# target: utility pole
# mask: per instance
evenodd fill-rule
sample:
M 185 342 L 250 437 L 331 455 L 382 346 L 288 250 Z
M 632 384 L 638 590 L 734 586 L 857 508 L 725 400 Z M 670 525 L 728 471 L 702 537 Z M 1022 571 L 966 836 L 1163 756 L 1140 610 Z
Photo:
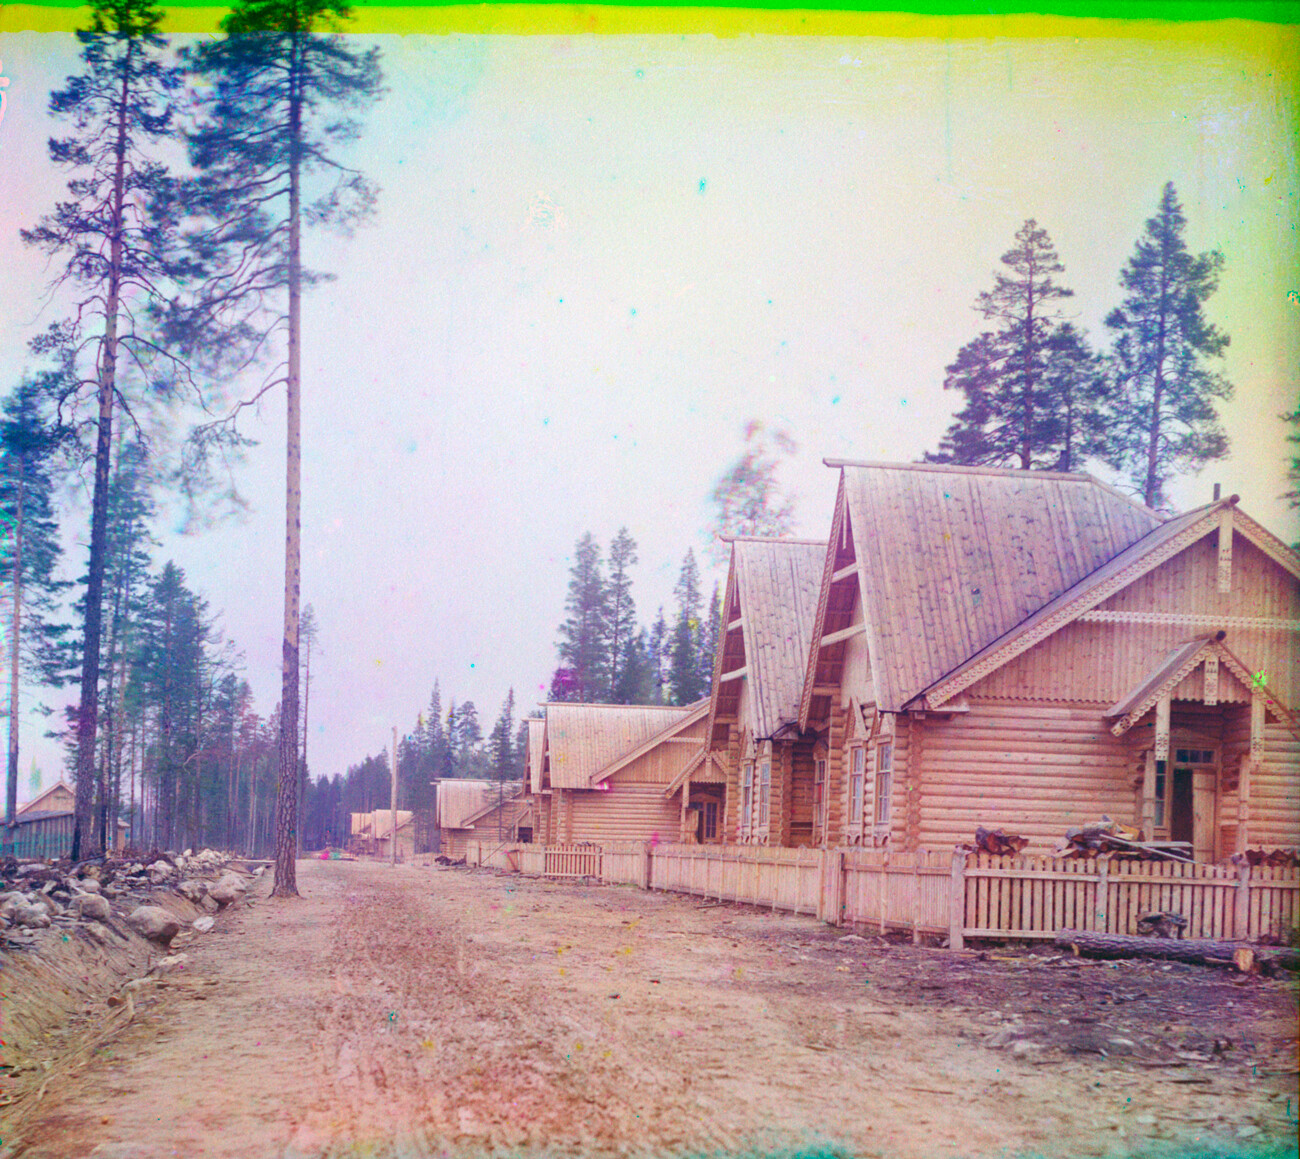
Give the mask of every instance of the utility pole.
M 392 731 L 391 780 L 391 811 L 392 825 L 391 836 L 392 844 L 391 863 L 395 868 L 397 861 L 397 775 L 397 730 L 395 726 Z

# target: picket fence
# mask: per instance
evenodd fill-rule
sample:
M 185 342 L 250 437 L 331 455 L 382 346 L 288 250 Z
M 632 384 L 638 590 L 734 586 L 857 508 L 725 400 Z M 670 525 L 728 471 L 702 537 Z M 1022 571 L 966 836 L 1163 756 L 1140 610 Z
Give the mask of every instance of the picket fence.
M 946 936 L 954 949 L 968 939 L 1049 939 L 1065 928 L 1120 934 L 1137 934 L 1139 918 L 1154 912 L 1178 913 L 1186 920 L 1185 937 L 1255 940 L 1265 937 L 1285 938 L 1300 925 L 1300 870 L 1293 867 L 1252 867 L 1245 863 L 1216 865 L 1162 861 L 1138 862 L 1112 858 L 1078 859 L 923 851 L 905 853 L 861 848 L 823 849 L 730 845 L 693 845 L 631 842 L 572 846 L 510 845 L 470 841 L 468 863 L 558 879 L 587 878 L 813 915 L 834 925 L 910 932 L 916 941 L 926 935 Z

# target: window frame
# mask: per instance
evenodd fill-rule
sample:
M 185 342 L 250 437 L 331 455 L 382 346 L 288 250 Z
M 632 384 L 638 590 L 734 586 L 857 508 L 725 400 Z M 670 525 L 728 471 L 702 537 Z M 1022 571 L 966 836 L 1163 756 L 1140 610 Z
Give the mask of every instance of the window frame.
M 866 756 L 866 745 L 860 742 L 855 742 L 850 747 L 848 787 L 848 829 L 853 832 L 860 832 L 863 826 L 865 802 Z
M 891 823 L 892 811 L 892 784 L 894 743 L 892 737 L 878 742 L 875 752 L 874 798 L 873 809 L 874 824 L 878 828 L 888 829 Z

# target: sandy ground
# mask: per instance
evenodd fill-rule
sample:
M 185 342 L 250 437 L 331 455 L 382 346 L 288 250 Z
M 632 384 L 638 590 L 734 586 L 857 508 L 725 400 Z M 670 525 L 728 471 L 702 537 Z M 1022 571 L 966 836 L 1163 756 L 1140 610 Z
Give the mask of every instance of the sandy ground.
M 140 991 L 133 1020 L 77 1069 L 56 1067 L 38 1104 L 29 1090 L 10 1107 L 0 1155 L 47 1159 L 153 1159 L 164 1156 L 303 1159 L 511 1156 L 710 1155 L 807 1151 L 904 1159 L 1295 1154 L 1296 1142 L 1295 982 L 1241 978 L 1213 968 L 1080 961 L 1045 950 L 953 953 L 832 929 L 810 919 L 616 887 L 564 885 L 468 871 L 305 860 L 298 871 L 303 900 L 251 899 L 190 945 L 187 969 Z

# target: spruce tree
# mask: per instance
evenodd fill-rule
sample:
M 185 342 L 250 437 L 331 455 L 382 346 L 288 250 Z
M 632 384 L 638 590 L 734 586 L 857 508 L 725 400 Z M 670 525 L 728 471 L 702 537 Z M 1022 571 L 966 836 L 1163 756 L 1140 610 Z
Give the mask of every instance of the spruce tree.
M 709 684 L 701 679 L 699 658 L 702 638 L 705 632 L 701 617 L 702 613 L 698 566 L 692 549 L 688 549 L 674 592 L 677 608 L 669 648 L 669 663 L 668 682 L 670 689 L 670 702 L 677 705 L 685 705 L 700 699 Z
M 67 627 L 55 620 L 60 595 L 69 585 L 56 574 L 61 554 L 53 497 L 60 436 L 46 409 L 46 392 L 41 382 L 28 378 L 5 400 L 0 421 L 0 522 L 5 532 L 0 558 L 0 582 L 8 593 L 8 661 L 9 669 L 8 738 L 4 851 L 11 854 L 14 846 L 16 802 L 19 775 L 20 691 L 24 676 L 44 684 L 61 684 L 67 671 L 62 639 Z
M 602 570 L 599 546 L 589 532 L 577 541 L 565 607 L 568 615 L 559 630 L 558 651 L 561 664 L 552 682 L 552 699 L 580 702 L 603 702 L 607 700 L 610 686 L 609 649 L 610 623 L 610 590 Z
M 286 331 L 285 373 L 261 389 L 283 382 L 286 392 L 286 534 L 282 652 L 282 704 L 298 704 L 301 465 L 301 294 L 321 277 L 303 267 L 301 253 L 303 223 L 332 224 L 346 230 L 369 212 L 375 193 L 361 175 L 340 163 L 332 148 L 357 136 L 358 124 L 349 114 L 376 100 L 381 84 L 377 49 L 361 50 L 333 32 L 351 14 L 345 5 L 328 0 L 238 0 L 221 25 L 223 37 L 196 46 L 186 58 L 197 79 L 210 85 L 199 125 L 190 137 L 190 160 L 200 176 L 186 193 L 208 227 L 195 241 L 197 250 L 217 272 L 188 310 L 176 316 L 177 334 L 191 334 L 216 325 L 232 337 L 226 348 L 251 358 L 282 328 Z M 297 787 L 299 760 L 296 710 L 282 713 L 276 822 L 275 896 L 296 896 Z M 206 439 L 222 442 L 212 426 L 195 444 L 195 471 L 202 475 Z
M 1231 399 L 1234 388 L 1206 362 L 1222 357 L 1230 338 L 1204 318 L 1204 304 L 1217 288 L 1224 258 L 1218 250 L 1195 255 L 1188 251 L 1184 236 L 1186 221 L 1172 181 L 1164 186 L 1156 215 L 1150 219 L 1119 279 L 1126 296 L 1104 321 L 1113 338 L 1111 366 L 1118 394 L 1111 416 L 1107 457 L 1112 466 L 1125 472 L 1149 508 L 1165 506 L 1167 482 L 1178 473 L 1193 471 L 1228 454 L 1228 440 L 1218 417 L 1214 401 Z
M 928 462 L 1016 466 L 1022 469 L 1056 467 L 1061 457 L 1062 409 L 1049 368 L 1053 351 L 1052 338 L 1061 320 L 1060 302 L 1074 294 L 1055 279 L 1064 269 L 1047 232 L 1031 218 L 1015 233 L 1015 245 L 1000 258 L 1008 272 L 995 272 L 993 290 L 980 293 L 974 309 L 995 325 L 964 346 L 948 369 L 943 388 L 962 391 L 966 402 L 941 442 L 938 452 L 924 456 Z
M 628 659 L 629 645 L 636 635 L 636 621 L 635 608 L 631 594 L 630 568 L 637 563 L 636 545 L 626 527 L 622 527 L 611 543 L 609 553 L 607 646 L 608 650 L 608 697 L 611 701 L 626 703 L 621 695 L 626 689 L 624 666 Z

